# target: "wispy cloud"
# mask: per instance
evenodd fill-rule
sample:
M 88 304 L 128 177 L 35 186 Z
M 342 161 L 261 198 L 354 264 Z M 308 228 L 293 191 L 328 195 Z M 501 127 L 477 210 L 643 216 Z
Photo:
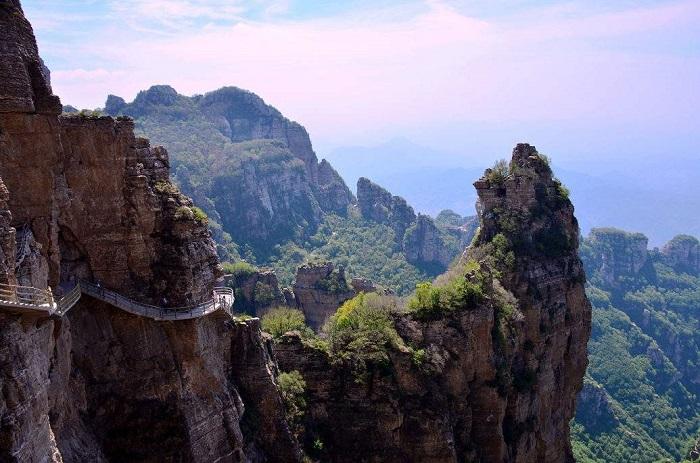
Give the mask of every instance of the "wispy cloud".
M 82 41 L 77 35 L 67 50 L 50 41 L 39 43 L 54 69 L 54 87 L 67 103 L 92 107 L 102 103 L 109 92 L 132 98 L 137 91 L 157 82 L 170 84 L 183 93 L 199 93 L 226 85 L 237 85 L 259 93 L 287 114 L 307 124 L 316 137 L 345 141 L 376 134 L 411 134 L 447 125 L 539 123 L 542 127 L 564 121 L 607 125 L 676 126 L 686 131 L 700 101 L 696 86 L 700 78 L 700 57 L 686 43 L 698 39 L 696 25 L 700 19 L 700 4 L 695 0 L 680 0 L 638 7 L 591 9 L 584 3 L 531 5 L 502 16 L 470 14 L 461 4 L 436 0 L 358 10 L 340 15 L 294 19 L 288 3 L 278 0 L 249 2 L 186 0 L 125 0 L 107 3 L 100 29 L 87 31 Z

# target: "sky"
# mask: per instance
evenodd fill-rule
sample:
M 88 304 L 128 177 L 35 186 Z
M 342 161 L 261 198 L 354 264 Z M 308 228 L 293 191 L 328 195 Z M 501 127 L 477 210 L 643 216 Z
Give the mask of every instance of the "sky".
M 132 100 L 138 91 L 156 84 L 170 84 L 182 94 L 193 95 L 231 85 L 251 90 L 308 129 L 318 152 L 348 145 L 373 145 L 398 137 L 453 153 L 467 164 L 473 156 L 506 156 L 516 141 L 528 141 L 571 168 L 586 170 L 593 160 L 602 169 L 621 170 L 632 161 L 655 170 L 660 161 L 679 164 L 697 156 L 700 97 L 700 0 L 571 0 L 353 0 L 349 1 L 295 0 L 23 0 L 23 7 L 37 34 L 41 54 L 51 70 L 54 90 L 64 103 L 88 109 L 103 106 L 108 93 Z

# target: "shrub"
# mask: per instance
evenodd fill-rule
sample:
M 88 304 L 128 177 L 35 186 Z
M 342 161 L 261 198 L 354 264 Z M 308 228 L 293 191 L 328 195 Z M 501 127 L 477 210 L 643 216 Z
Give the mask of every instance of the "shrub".
M 192 219 L 193 217 L 193 213 L 191 209 L 189 207 L 185 206 L 181 206 L 176 209 L 174 216 L 175 220 L 185 220 Z
M 285 413 L 288 423 L 298 432 L 298 428 L 306 410 L 306 402 L 305 397 L 306 383 L 299 371 L 293 370 L 294 371 L 280 373 L 277 379 L 279 390 L 285 406 Z
M 403 341 L 395 330 L 392 313 L 398 310 L 396 299 L 388 296 L 383 296 L 373 293 L 362 293 L 356 297 L 345 302 L 327 322 L 324 329 L 328 336 L 331 357 L 333 361 L 347 364 L 360 380 L 368 369 L 373 367 L 388 368 L 390 361 L 388 353 L 390 348 L 400 348 L 404 346 Z
M 322 279 L 318 280 L 316 284 L 315 283 L 316 288 L 333 294 L 343 293 L 349 291 L 349 285 L 345 279 L 338 270 L 335 270 Z
M 487 170 L 485 176 L 489 181 L 498 185 L 502 185 L 505 181 L 509 174 L 509 167 L 508 163 L 505 159 L 501 159 L 494 164 L 491 168 Z
M 427 354 L 425 349 L 411 349 L 411 357 L 412 363 L 416 366 L 423 369 L 427 361 Z
M 500 234 L 495 235 L 491 241 L 493 247 L 492 251 L 492 255 L 498 268 L 512 270 L 515 264 L 515 256 L 514 252 L 511 248 L 511 243 L 501 232 Z
M 307 334 L 310 330 L 305 322 L 305 316 L 300 310 L 282 307 L 271 310 L 264 315 L 261 320 L 262 329 L 266 332 L 270 333 L 274 338 L 280 338 L 286 333 L 290 331 L 299 331 Z
M 155 188 L 158 193 L 162 194 L 175 195 L 179 193 L 178 189 L 175 185 L 168 181 L 159 181 L 155 183 Z
M 194 206 L 191 208 L 195 220 L 201 223 L 205 223 L 208 221 L 208 217 L 206 213 L 201 209 L 198 207 Z
M 427 282 L 417 285 L 415 293 L 408 303 L 408 310 L 420 319 L 436 319 L 453 310 L 475 307 L 484 298 L 484 276 L 480 269 L 479 264 L 474 261 L 470 261 L 459 269 L 447 282 L 441 285 L 437 285 Z
M 554 179 L 557 191 L 557 195 L 559 200 L 565 201 L 569 201 L 570 199 L 570 192 L 568 188 L 559 180 L 558 179 Z
M 245 261 L 238 261 L 234 263 L 226 263 L 222 264 L 222 266 L 224 273 L 234 275 L 235 278 L 242 277 L 246 277 L 251 275 L 258 271 L 257 267 Z

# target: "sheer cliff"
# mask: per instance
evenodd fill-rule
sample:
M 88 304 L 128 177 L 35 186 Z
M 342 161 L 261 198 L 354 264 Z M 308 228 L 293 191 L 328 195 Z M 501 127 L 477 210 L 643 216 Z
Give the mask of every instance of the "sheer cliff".
M 299 451 L 286 423 L 274 381 L 274 364 L 256 322 L 236 323 L 220 312 L 191 321 L 161 322 L 129 314 L 85 295 L 64 318 L 0 311 L 0 461 L 235 461 L 265 459 L 294 462 Z M 170 182 L 168 152 L 134 136 L 132 121 L 107 117 L 62 117 L 59 99 L 52 94 L 47 74 L 39 58 L 32 30 L 17 1 L 0 3 L 0 233 L 0 280 L 13 284 L 19 279 L 38 288 L 51 288 L 57 298 L 79 278 L 91 280 L 138 301 L 167 307 L 196 304 L 208 299 L 221 272 L 206 221 Z M 245 425 L 243 414 L 258 416 L 255 432 Z
M 584 290 L 585 276 L 578 255 L 578 229 L 572 206 L 546 162 L 531 145 L 517 145 L 509 166 L 498 172 L 489 170 L 475 185 L 480 199 L 481 228 L 474 246 L 466 251 L 461 262 L 431 285 L 421 285 L 404 312 L 390 301 L 362 295 L 343 305 L 329 324 L 329 343 L 325 348 L 295 332 L 283 336 L 274 344 L 278 362 L 284 371 L 298 371 L 306 382 L 308 407 L 301 438 L 325 461 L 417 461 L 550 462 L 573 461 L 569 438 L 569 423 L 587 364 L 586 343 L 590 332 L 591 312 Z
M 64 317 L 0 309 L 0 461 L 23 462 L 133 461 L 137 462 L 302 461 L 305 453 L 322 461 L 548 462 L 571 461 L 568 426 L 586 365 L 586 342 L 590 328 L 590 307 L 583 291 L 585 278 L 577 255 L 578 229 L 567 194 L 533 146 L 517 145 L 509 166 L 488 171 L 475 185 L 480 199 L 480 232 L 458 263 L 433 284 L 421 284 L 405 309 L 391 296 L 361 293 L 346 302 L 329 320 L 326 338 L 317 338 L 308 328 L 271 339 L 261 331 L 260 321 L 232 317 L 220 310 L 191 320 L 161 321 L 129 313 L 85 294 Z M 169 153 L 136 136 L 131 119 L 84 115 L 63 116 L 18 0 L 0 3 L 0 284 L 26 284 L 62 295 L 79 279 L 90 280 L 139 302 L 168 307 L 197 304 L 209 298 L 221 272 L 206 218 L 171 182 Z M 278 189 L 264 178 L 287 181 L 291 192 L 280 205 L 302 223 L 318 211 L 340 210 L 354 200 L 328 165 L 318 164 L 304 131 L 246 92 L 231 90 L 188 99 L 185 104 L 205 105 L 221 136 L 246 154 L 231 158 L 207 158 L 214 173 L 234 162 L 236 171 L 220 188 L 256 188 L 253 202 L 236 203 L 236 211 L 204 203 L 218 221 L 239 219 L 260 232 L 261 243 L 275 234 L 269 202 Z M 427 243 L 416 258 L 434 258 L 431 223 L 403 222 L 409 206 L 390 199 L 403 234 L 396 240 L 393 225 L 384 225 L 390 248 L 418 241 Z M 181 97 L 166 87 L 136 98 L 144 105 L 170 106 Z M 344 294 L 325 305 L 335 305 L 354 295 L 332 270 L 315 283 Z M 199 182 L 175 165 L 184 189 L 197 195 Z M 175 109 L 163 115 L 196 132 L 196 120 L 181 118 Z M 678 246 L 668 253 L 678 261 L 692 261 L 691 253 Z M 107 110 L 118 111 L 127 103 L 111 97 Z M 270 158 L 258 165 L 261 142 Z M 246 145 L 248 137 L 265 140 Z
M 253 93 L 233 87 L 226 87 L 203 95 L 188 97 L 179 94 L 170 86 L 155 86 L 139 93 L 133 102 L 127 104 L 123 99 L 113 96 L 108 98 L 105 110 L 110 115 L 129 115 L 135 119 L 140 131 L 171 148 L 174 154 L 174 169 L 177 181 L 185 193 L 190 194 L 222 229 L 218 241 L 223 245 L 221 254 L 227 258 L 232 251 L 231 246 L 227 248 L 223 233 L 228 234 L 236 244 L 247 247 L 258 257 L 267 257 L 274 245 L 290 240 L 300 241 L 314 233 L 325 213 L 345 214 L 354 197 L 336 171 L 325 161 L 319 163 L 306 130 L 299 124 L 288 119 Z
M 582 241 L 581 254 L 590 283 L 588 291 L 593 307 L 594 318 L 589 350 L 591 364 L 587 373 L 587 386 L 579 401 L 576 420 L 573 425 L 578 460 L 585 462 L 655 461 L 663 459 L 681 461 L 695 441 L 700 427 L 700 410 L 697 405 L 700 392 L 700 321 L 697 310 L 700 305 L 700 273 L 697 266 L 698 239 L 687 235 L 677 236 L 660 249 L 649 249 L 646 235 L 607 228 L 594 230 Z

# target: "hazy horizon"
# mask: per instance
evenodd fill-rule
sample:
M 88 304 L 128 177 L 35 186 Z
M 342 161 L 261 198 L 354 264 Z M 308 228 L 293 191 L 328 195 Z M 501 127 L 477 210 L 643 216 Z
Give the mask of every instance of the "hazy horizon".
M 463 157 L 505 155 L 515 142 L 526 141 L 567 162 L 604 161 L 619 165 L 633 159 L 664 156 L 667 160 L 693 158 L 698 142 L 695 118 L 700 99 L 696 86 L 700 82 L 699 37 L 700 3 L 693 1 L 574 1 L 570 2 L 511 0 L 494 5 L 485 1 L 374 1 L 358 0 L 328 4 L 307 1 L 261 0 L 246 2 L 215 0 L 70 0 L 58 3 L 47 0 L 26 0 L 22 3 L 37 35 L 41 53 L 52 72 L 53 88 L 65 104 L 92 108 L 102 106 L 108 93 L 129 99 L 154 84 L 169 84 L 187 96 L 232 84 L 254 92 L 308 129 L 320 155 L 349 144 L 375 145 L 398 136 Z

